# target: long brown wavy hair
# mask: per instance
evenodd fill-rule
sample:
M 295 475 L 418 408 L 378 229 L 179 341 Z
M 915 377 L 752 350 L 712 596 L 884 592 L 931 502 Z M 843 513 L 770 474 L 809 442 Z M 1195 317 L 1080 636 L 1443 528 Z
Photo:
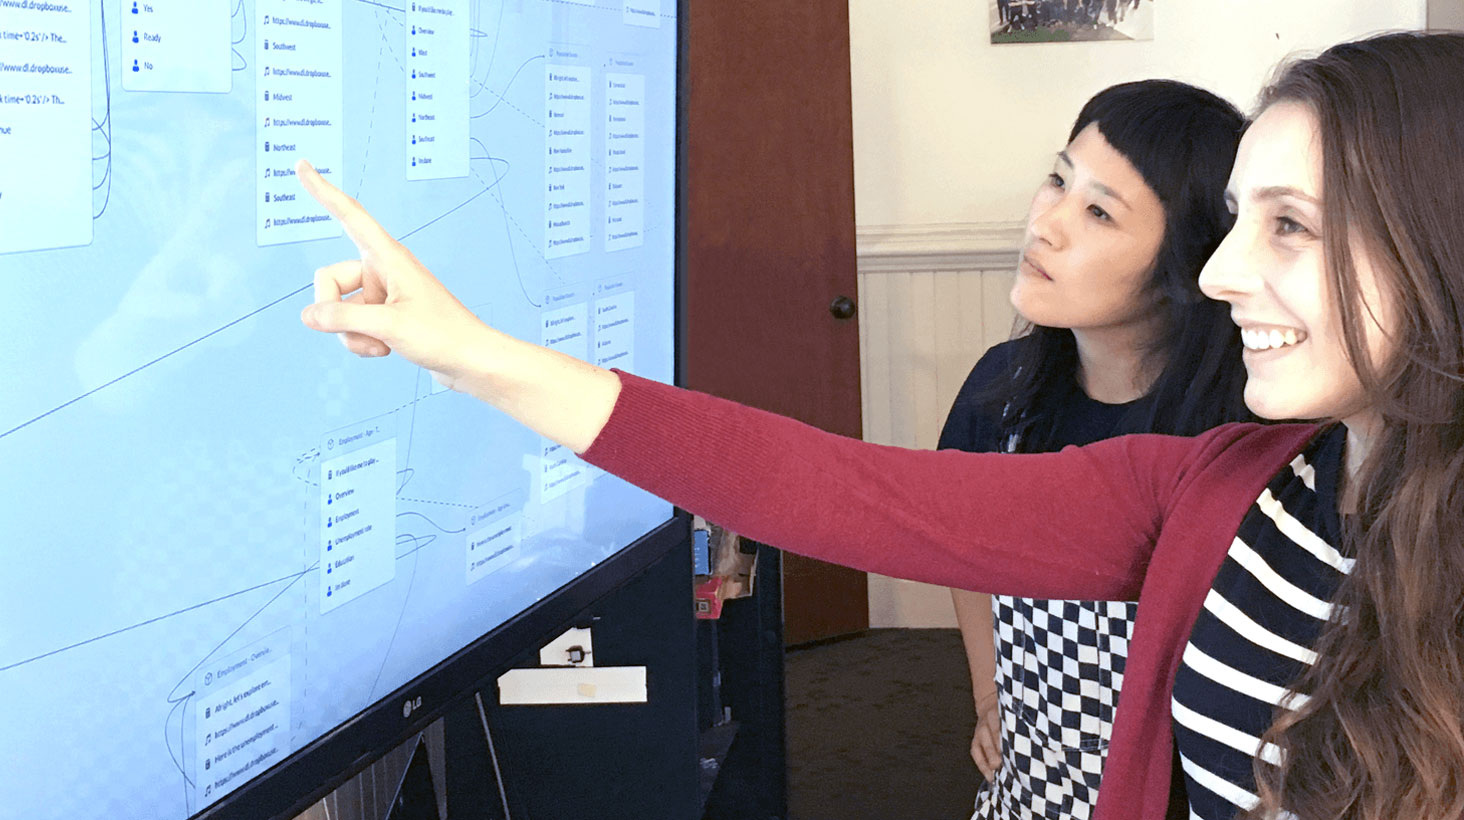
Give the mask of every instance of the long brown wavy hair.
M 1357 509 L 1344 519 L 1343 546 L 1358 560 L 1336 596 L 1338 617 L 1326 627 L 1317 647 L 1319 659 L 1292 688 L 1311 697 L 1297 710 L 1280 709 L 1264 740 L 1283 749 L 1282 765 L 1256 764 L 1262 804 L 1246 816 L 1267 819 L 1283 808 L 1306 820 L 1458 820 L 1464 816 L 1464 34 L 1391 34 L 1340 45 L 1286 67 L 1262 96 L 1262 108 L 1281 101 L 1304 103 L 1316 117 L 1323 159 L 1323 234 L 1331 298 L 1340 312 L 1347 354 L 1382 421 L 1356 478 Z M 1384 362 L 1370 361 L 1362 332 L 1369 313 L 1359 294 L 1354 250 L 1373 267 L 1390 308 L 1390 353 Z

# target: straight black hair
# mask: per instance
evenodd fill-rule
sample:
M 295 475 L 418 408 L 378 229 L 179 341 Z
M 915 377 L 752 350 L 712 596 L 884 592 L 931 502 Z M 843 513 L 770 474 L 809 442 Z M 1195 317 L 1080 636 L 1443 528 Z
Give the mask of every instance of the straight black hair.
M 1135 404 L 1134 416 L 1122 425 L 1126 431 L 1194 435 L 1226 422 L 1252 419 L 1243 402 L 1245 379 L 1238 327 L 1230 321 L 1228 305 L 1203 297 L 1197 282 L 1201 269 L 1234 223 L 1223 197 L 1246 120 L 1236 107 L 1208 91 L 1174 80 L 1145 80 L 1110 86 L 1085 103 L 1071 130 L 1069 143 L 1091 124 L 1139 173 L 1164 206 L 1165 230 L 1148 286 L 1164 319 L 1146 357 L 1162 366 L 1144 401 Z M 1011 357 L 1009 378 L 996 380 L 981 404 L 999 410 L 1005 439 L 1017 441 L 1022 451 L 1051 449 L 1064 397 L 1077 377 L 1078 359 L 1073 331 L 1019 322 L 1013 336 L 1024 336 Z

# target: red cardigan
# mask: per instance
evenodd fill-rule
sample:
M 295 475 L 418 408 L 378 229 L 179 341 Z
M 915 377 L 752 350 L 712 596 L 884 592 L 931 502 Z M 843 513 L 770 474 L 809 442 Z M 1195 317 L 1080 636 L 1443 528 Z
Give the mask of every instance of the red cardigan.
M 809 556 L 881 574 L 991 593 L 1043 598 L 1140 601 L 1094 820 L 1160 820 L 1165 816 L 1172 765 L 1171 690 L 1184 645 L 1242 518 L 1268 481 L 1302 450 L 1318 429 L 1310 425 L 1226 425 L 1195 438 L 1148 435 L 1128 436 L 1049 454 L 1016 455 L 899 449 L 836 436 L 787 418 L 621 373 L 622 389 L 613 414 L 583 458 L 676 504 L 757 540 Z

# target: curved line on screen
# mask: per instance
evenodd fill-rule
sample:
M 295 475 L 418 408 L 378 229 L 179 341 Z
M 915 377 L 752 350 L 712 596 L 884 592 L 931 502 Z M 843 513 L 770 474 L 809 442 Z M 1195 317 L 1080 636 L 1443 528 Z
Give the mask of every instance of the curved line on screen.
M 112 160 L 110 70 L 103 70 L 103 76 L 105 113 L 102 120 L 98 123 L 93 116 L 93 132 L 100 132 L 107 143 L 107 150 L 100 158 L 94 157 L 93 162 L 105 159 L 106 163 L 102 179 L 93 186 L 93 193 L 105 185 L 106 190 L 101 208 L 91 216 L 94 222 L 105 214 L 110 201 Z M 102 64 L 110 67 L 110 62 L 106 26 L 105 3 L 99 9 L 102 38 Z
M 238 17 L 242 22 L 242 30 L 238 39 L 232 41 L 232 45 L 236 46 L 244 42 L 248 35 L 248 16 L 241 14 L 244 5 L 243 0 L 240 0 L 231 15 L 231 20 Z
M 401 518 L 410 516 L 414 516 L 422 519 L 434 528 L 445 534 L 460 534 L 466 532 L 466 527 L 453 530 L 449 530 L 444 528 L 432 519 L 422 513 L 413 511 L 402 512 L 397 514 L 395 518 Z
M 504 221 L 505 236 L 509 245 L 509 256 L 513 263 L 517 282 L 526 301 L 537 308 L 542 308 L 542 304 L 533 300 L 530 296 L 524 283 L 522 273 L 517 260 L 517 254 L 513 241 L 510 223 L 522 233 L 522 229 L 518 227 L 509 214 L 500 192 L 494 191 L 494 197 L 499 205 Z M 556 272 L 536 247 L 535 250 L 552 274 Z
M 487 110 L 479 114 L 471 114 L 469 119 L 478 119 L 487 116 L 497 109 L 499 105 L 507 102 L 506 97 L 521 72 L 530 64 L 538 60 L 546 59 L 544 55 L 539 55 L 530 58 L 520 65 L 504 88 L 502 92 L 489 91 L 499 99 Z M 517 110 L 510 102 L 509 105 Z M 543 125 L 536 122 L 536 124 Z
M 488 63 L 484 71 L 483 80 L 469 95 L 470 100 L 476 97 L 486 86 L 494 65 L 502 31 L 502 21 L 507 2 L 500 2 L 500 11 L 495 28 L 494 40 Z M 479 52 L 478 43 L 474 42 L 472 46 L 473 54 L 472 63 L 470 67 L 470 78 L 477 75 L 477 60 Z M 474 27 L 470 30 L 475 40 L 488 36 L 484 33 Z M 475 17 L 479 8 L 476 4 L 474 10 Z
M 172 720 L 180 709 L 185 708 L 191 697 L 185 697 L 174 704 L 165 720 L 163 731 L 165 744 L 175 767 L 184 778 L 184 794 L 185 806 L 190 803 L 188 791 L 188 787 L 195 785 L 185 772 L 182 764 L 172 746 L 169 734 L 169 728 Z M 183 749 L 184 741 L 183 734 L 184 726 L 183 721 L 179 720 L 179 752 Z
M 414 586 L 420 560 L 417 554 L 421 547 L 416 547 L 407 553 L 413 557 L 413 565 L 406 592 L 403 597 L 400 611 L 390 639 L 382 655 L 381 662 L 368 695 L 368 701 L 373 703 L 376 699 L 376 690 L 388 662 L 406 612 Z M 430 540 L 437 540 L 434 534 Z M 410 536 L 414 541 L 418 536 Z M 401 560 L 402 556 L 398 556 L 397 560 Z

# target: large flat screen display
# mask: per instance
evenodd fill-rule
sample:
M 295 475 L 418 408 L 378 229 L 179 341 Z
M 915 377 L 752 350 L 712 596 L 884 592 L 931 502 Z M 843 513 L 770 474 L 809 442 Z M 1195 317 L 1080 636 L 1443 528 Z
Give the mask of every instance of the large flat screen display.
M 599 471 L 399 359 L 359 360 L 298 322 L 316 268 L 353 255 L 340 230 L 301 190 L 291 168 L 303 156 L 363 203 L 481 317 L 509 333 L 602 365 L 673 379 L 676 5 L 662 0 L 0 0 L 0 513 L 0 818 L 181 820 L 200 813 L 670 518 L 670 506 Z

